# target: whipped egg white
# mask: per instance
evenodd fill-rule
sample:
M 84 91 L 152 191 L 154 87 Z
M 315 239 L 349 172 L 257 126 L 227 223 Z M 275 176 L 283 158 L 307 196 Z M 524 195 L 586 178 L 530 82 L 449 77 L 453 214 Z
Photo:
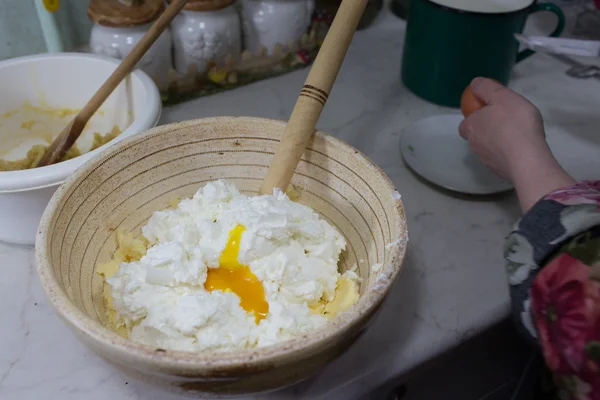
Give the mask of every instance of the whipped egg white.
M 122 262 L 112 270 L 99 268 L 106 277 L 110 297 L 107 302 L 117 324 L 124 328 L 132 340 L 165 349 L 192 351 L 229 351 L 270 345 L 308 332 L 324 325 L 330 317 L 347 308 L 358 299 L 358 277 L 353 271 L 339 274 L 337 263 L 346 243 L 342 235 L 310 208 L 292 201 L 281 190 L 266 196 L 247 196 L 239 193 L 234 185 L 220 180 L 206 184 L 190 199 L 182 200 L 176 208 L 154 213 L 141 231 L 149 249 L 136 261 Z M 226 279 L 242 279 L 229 286 Z

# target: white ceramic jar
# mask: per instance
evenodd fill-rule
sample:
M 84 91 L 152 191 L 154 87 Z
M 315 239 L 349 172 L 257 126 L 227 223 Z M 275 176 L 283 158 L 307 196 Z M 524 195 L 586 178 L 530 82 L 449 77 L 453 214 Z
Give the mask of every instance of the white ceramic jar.
M 175 70 L 180 73 L 187 73 L 191 66 L 195 65 L 199 73 L 205 72 L 208 61 L 214 61 L 218 65 L 222 65 L 228 55 L 232 56 L 234 60 L 238 60 L 242 50 L 242 38 L 240 18 L 237 9 L 230 1 L 225 7 L 206 11 L 197 11 L 190 9 L 183 9 L 171 24 L 173 38 Z M 193 6 L 194 2 L 189 3 Z
M 132 27 L 115 27 L 103 26 L 96 23 L 92 28 L 90 40 L 90 48 L 93 53 L 104 55 L 119 59 L 126 57 L 149 29 L 152 23 L 145 24 Z M 158 38 L 142 58 L 137 65 L 153 79 L 161 91 L 167 90 L 168 85 L 168 71 L 173 68 L 172 55 L 172 47 L 171 34 L 167 28 Z
M 315 0 L 242 0 L 242 16 L 245 48 L 255 54 L 263 45 L 270 54 L 274 46 L 278 43 L 285 46 L 291 41 L 299 40 L 308 30 L 315 5 Z

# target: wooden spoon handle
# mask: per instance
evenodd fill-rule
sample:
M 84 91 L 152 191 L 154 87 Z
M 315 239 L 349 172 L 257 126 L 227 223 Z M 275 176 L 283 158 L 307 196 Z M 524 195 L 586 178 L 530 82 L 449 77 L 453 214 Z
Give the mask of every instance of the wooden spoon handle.
M 343 0 L 321 47 L 298 98 L 266 176 L 259 194 L 271 194 L 274 188 L 287 189 L 297 165 L 313 133 L 316 124 L 329 95 L 355 31 L 366 6 L 368 0 Z
M 53 142 L 48 149 L 42 160 L 38 163 L 38 167 L 52 164 L 58 161 L 75 142 L 89 120 L 126 76 L 133 70 L 138 62 L 184 6 L 189 0 L 174 0 L 164 12 L 159 17 L 129 54 L 124 58 L 113 72 L 69 124 Z

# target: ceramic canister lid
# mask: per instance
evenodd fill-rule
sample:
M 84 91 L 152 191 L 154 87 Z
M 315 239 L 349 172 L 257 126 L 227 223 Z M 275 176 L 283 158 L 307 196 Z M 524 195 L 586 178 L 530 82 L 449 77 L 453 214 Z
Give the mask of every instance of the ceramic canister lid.
M 184 6 L 184 10 L 195 11 L 215 11 L 229 6 L 234 3 L 234 0 L 189 0 L 187 4 Z M 166 0 L 170 3 L 171 3 L 171 0 Z
M 88 8 L 88 16 L 93 22 L 103 26 L 114 27 L 131 27 L 146 24 L 156 20 L 161 13 L 165 10 L 164 0 L 90 0 Z

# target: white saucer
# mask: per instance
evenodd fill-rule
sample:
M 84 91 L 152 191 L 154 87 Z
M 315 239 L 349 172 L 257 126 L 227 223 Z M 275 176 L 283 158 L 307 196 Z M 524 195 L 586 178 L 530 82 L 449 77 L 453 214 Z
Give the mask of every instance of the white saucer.
M 430 182 L 443 188 L 462 193 L 479 195 L 499 193 L 512 189 L 512 184 L 501 179 L 487 168 L 470 149 L 468 143 L 459 136 L 458 127 L 464 117 L 460 115 L 449 114 L 429 117 L 418 121 L 404 129 L 400 142 L 401 152 L 404 160 L 411 169 L 419 175 Z

